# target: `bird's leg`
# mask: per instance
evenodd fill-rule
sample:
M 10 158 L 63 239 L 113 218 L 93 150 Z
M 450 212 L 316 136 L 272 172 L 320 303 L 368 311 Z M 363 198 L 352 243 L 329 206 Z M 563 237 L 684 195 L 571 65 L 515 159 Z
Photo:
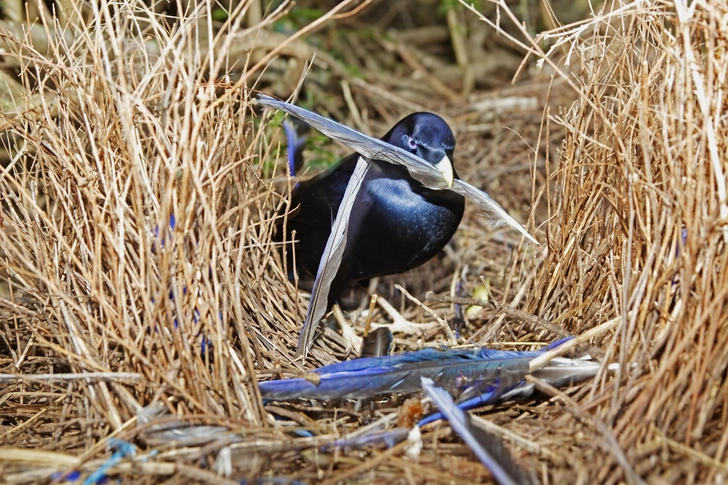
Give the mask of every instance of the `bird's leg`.
M 380 277 L 376 276 L 369 280 L 367 287 L 367 295 L 376 295 Z M 371 302 L 370 297 L 364 296 L 360 304 L 360 309 L 363 310 L 368 306 L 371 306 Z
M 366 316 L 363 335 L 363 338 L 366 338 L 370 332 L 374 309 L 378 298 L 378 294 L 373 293 L 370 300 L 369 309 L 368 313 Z
M 333 313 L 342 330 L 342 335 L 346 343 L 346 351 L 347 355 L 353 352 L 358 357 L 362 344 L 362 338 L 358 336 L 351 325 L 346 320 L 341 309 L 337 303 L 333 307 Z

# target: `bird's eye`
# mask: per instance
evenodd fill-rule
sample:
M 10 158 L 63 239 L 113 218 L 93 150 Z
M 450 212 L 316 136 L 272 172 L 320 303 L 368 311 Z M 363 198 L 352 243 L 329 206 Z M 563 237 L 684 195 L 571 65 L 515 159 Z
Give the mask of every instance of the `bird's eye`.
M 413 150 L 417 149 L 417 144 L 414 139 L 413 137 L 409 136 L 407 138 L 408 147 Z

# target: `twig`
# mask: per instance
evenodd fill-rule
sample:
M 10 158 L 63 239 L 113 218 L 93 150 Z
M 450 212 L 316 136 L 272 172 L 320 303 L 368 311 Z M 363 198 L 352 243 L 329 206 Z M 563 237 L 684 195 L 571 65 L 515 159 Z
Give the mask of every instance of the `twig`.
M 402 333 L 422 335 L 421 334 L 426 331 L 440 326 L 440 322 L 424 323 L 418 323 L 410 322 L 399 313 L 386 299 L 379 295 L 376 302 L 393 320 L 393 324 L 380 324 L 372 323 L 371 328 L 375 329 L 381 327 L 386 327 L 393 333 L 401 332 Z
M 567 337 L 571 335 L 560 327 L 552 324 L 544 319 L 520 310 L 507 306 L 500 305 L 497 301 L 491 299 L 487 300 L 468 298 L 444 296 L 437 295 L 432 292 L 427 292 L 426 297 L 427 301 L 445 303 L 454 303 L 466 305 L 473 305 L 483 307 L 493 307 L 497 312 L 501 312 L 527 322 L 533 325 L 541 326 L 552 333 L 561 337 Z
M 594 337 L 615 328 L 622 320 L 620 316 L 603 323 L 573 338 L 551 350 L 530 361 L 529 366 L 532 372 L 543 367 L 554 358 L 562 355 L 576 348 L 581 344 L 590 340 Z
M 446 13 L 446 17 L 451 39 L 457 62 L 462 72 L 463 82 L 463 90 L 462 95 L 467 96 L 473 89 L 475 82 L 475 78 L 469 57 L 466 45 L 464 27 L 463 22 L 458 19 L 458 13 L 455 7 L 449 7 Z
M 85 373 L 70 373 L 48 374 L 0 374 L 0 382 L 15 382 L 24 380 L 49 382 L 56 381 L 74 381 L 78 380 L 93 381 L 105 381 L 109 382 L 129 380 L 139 380 L 144 376 L 140 373 L 122 372 L 87 372 Z
M 404 450 L 410 444 L 406 440 L 385 451 L 365 461 L 361 464 L 334 475 L 321 483 L 323 485 L 331 485 L 342 482 L 354 476 L 361 476 L 364 472 L 373 468 L 385 461 L 390 457 L 395 455 Z
M 434 311 L 425 305 L 416 298 L 410 294 L 399 284 L 395 284 L 394 287 L 403 293 L 408 299 L 412 301 L 418 306 L 422 308 L 425 312 L 434 317 L 441 327 L 445 332 L 449 341 L 450 345 L 457 345 L 457 340 L 452 330 L 446 320 L 441 317 Z

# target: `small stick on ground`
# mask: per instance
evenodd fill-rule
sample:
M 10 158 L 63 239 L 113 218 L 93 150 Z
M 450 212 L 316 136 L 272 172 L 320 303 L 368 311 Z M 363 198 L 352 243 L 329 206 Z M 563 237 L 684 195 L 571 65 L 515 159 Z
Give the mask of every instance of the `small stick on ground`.
M 454 334 L 447 321 L 441 317 L 434 311 L 425 305 L 420 301 L 416 298 L 410 294 L 399 284 L 394 284 L 395 288 L 402 292 L 406 297 L 420 307 L 427 313 L 435 318 L 440 325 L 444 330 L 451 345 L 457 345 L 457 340 Z

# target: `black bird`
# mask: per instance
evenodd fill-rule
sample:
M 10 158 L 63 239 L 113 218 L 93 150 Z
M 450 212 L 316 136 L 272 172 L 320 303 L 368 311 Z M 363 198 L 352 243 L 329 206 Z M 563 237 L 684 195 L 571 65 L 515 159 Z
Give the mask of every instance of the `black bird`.
M 464 197 L 452 191 L 428 189 L 412 178 L 405 167 L 382 161 L 373 160 L 361 186 L 350 216 L 345 249 L 341 265 L 329 291 L 328 306 L 332 306 L 339 298 L 345 287 L 350 283 L 378 276 L 400 273 L 421 265 L 439 253 L 452 237 L 460 222 L 464 211 Z M 347 185 L 356 165 L 359 154 L 353 153 L 327 171 L 298 185 L 294 193 L 287 226 L 288 240 L 296 238 L 295 259 L 299 273 L 314 277 Z M 381 140 L 408 151 L 433 164 L 450 186 L 457 175 L 452 164 L 455 139 L 447 123 L 437 115 L 423 112 L 409 115 L 396 124 Z

